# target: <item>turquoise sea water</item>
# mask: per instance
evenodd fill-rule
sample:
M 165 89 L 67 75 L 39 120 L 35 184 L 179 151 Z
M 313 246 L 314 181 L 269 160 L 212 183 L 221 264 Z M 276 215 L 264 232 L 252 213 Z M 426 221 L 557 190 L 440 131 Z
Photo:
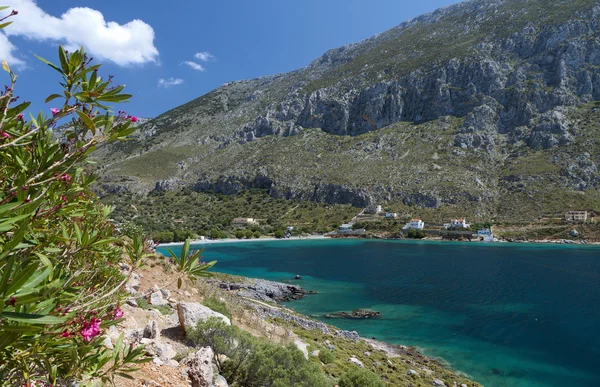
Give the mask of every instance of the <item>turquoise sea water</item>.
M 448 243 L 351 240 L 287 241 L 207 245 L 203 254 L 206 260 L 218 260 L 216 271 L 298 284 L 319 293 L 288 304 L 291 308 L 342 328 L 357 331 L 362 335 L 393 343 L 417 346 L 426 354 L 444 359 L 455 369 L 464 372 L 486 386 L 501 387 L 600 386 L 600 248 L 575 246 Z M 358 308 L 368 308 L 382 312 L 382 318 L 367 320 L 322 319 L 323 314 L 339 311 L 349 311 Z M 292 279 L 295 273 L 304 276 L 300 282 Z

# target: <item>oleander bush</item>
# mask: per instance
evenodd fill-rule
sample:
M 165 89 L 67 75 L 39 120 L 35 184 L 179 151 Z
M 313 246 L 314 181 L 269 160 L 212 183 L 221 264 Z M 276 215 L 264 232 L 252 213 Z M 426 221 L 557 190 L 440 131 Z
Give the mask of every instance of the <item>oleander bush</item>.
M 20 102 L 16 94 L 17 77 L 4 61 L 2 65 L 10 83 L 0 94 L 0 386 L 55 386 L 77 382 L 81 385 L 101 385 L 112 381 L 115 375 L 127 376 L 143 362 L 143 347 L 124 346 L 122 335 L 114 344 L 114 351 L 103 347 L 103 332 L 122 321 L 123 313 L 119 306 L 124 297 L 122 289 L 128 278 L 120 269 L 120 263 L 125 261 L 131 270 L 141 265 L 147 254 L 145 243 L 141 237 L 130 239 L 118 233 L 108 219 L 112 207 L 101 205 L 89 187 L 95 180 L 92 165 L 87 163 L 88 155 L 101 143 L 124 139 L 135 130 L 137 119 L 123 112 L 113 115 L 106 103 L 126 102 L 131 96 L 123 93 L 124 86 L 113 86 L 111 77 L 104 78 L 99 73 L 100 65 L 94 64 L 82 48 L 70 53 L 58 47 L 59 65 L 40 59 L 59 74 L 62 91 L 48 97 L 45 102 L 61 102 L 50 109 L 48 116 L 42 113 L 26 118 L 24 114 L 30 103 Z M 63 124 L 61 133 L 56 133 L 59 124 Z M 18 14 L 14 10 L 8 17 Z

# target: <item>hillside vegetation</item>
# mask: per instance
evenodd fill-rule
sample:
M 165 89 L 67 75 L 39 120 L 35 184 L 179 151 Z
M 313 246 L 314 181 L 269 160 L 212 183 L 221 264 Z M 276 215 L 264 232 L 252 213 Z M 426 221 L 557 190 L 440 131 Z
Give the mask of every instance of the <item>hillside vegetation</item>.
M 189 188 L 195 191 L 234 194 L 255 188 L 265 190 L 274 198 L 358 206 L 376 202 L 407 207 L 410 212 L 463 213 L 470 218 L 531 221 L 546 213 L 562 212 L 571 209 L 599 210 L 598 178 L 600 113 L 600 4 L 598 0 L 569 0 L 560 2 L 470 0 L 414 19 L 359 43 L 331 50 L 302 69 L 285 74 L 228 83 L 201 97 L 144 123 L 132 141 L 103 147 L 94 154 L 102 166 L 99 193 L 166 191 Z

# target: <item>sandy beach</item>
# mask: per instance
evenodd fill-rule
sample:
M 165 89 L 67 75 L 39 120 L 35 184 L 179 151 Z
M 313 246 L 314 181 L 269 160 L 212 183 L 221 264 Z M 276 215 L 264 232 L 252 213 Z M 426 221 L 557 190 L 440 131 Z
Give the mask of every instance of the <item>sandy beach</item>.
M 307 240 L 311 240 L 330 239 L 322 235 L 312 235 L 310 236 L 295 237 L 285 238 L 263 237 L 255 239 L 238 239 L 234 238 L 220 239 L 214 239 L 192 240 L 190 244 L 200 244 L 205 245 L 231 243 L 257 242 L 280 241 L 290 241 Z M 182 246 L 184 242 L 174 242 L 170 243 L 159 244 L 157 247 Z

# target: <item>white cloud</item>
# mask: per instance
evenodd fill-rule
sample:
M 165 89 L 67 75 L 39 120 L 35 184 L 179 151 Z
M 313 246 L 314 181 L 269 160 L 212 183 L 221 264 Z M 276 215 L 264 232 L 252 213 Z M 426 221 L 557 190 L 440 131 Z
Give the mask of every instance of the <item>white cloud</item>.
M 9 36 L 22 36 L 29 39 L 43 41 L 48 40 L 58 42 L 72 49 L 84 46 L 87 52 L 96 59 L 110 61 L 120 66 L 148 63 L 157 61 L 159 53 L 154 44 L 154 31 L 152 27 L 143 21 L 136 19 L 122 25 L 115 22 L 105 21 L 103 14 L 96 10 L 85 7 L 71 8 L 59 17 L 52 16 L 48 14 L 38 6 L 34 0 L 4 0 L 1 5 L 7 5 L 20 13 L 12 19 L 13 23 L 3 31 Z M 13 55 L 11 59 L 13 47 L 4 35 L 0 40 L 0 55 L 5 59 L 17 63 Z
M 184 83 L 184 79 L 174 78 L 170 78 L 166 79 L 162 78 L 158 80 L 158 86 L 167 88 L 173 86 L 179 85 Z
M 215 56 L 213 55 L 209 52 L 199 52 L 195 54 L 194 57 L 195 58 L 200 61 L 205 62 L 215 59 Z
M 0 60 L 6 60 L 9 65 L 17 67 L 24 66 L 25 62 L 15 56 L 16 47 L 12 44 L 4 34 L 0 33 Z
M 201 71 L 202 72 L 206 71 L 206 70 L 202 65 L 192 61 L 184 61 L 186 62 L 182 62 L 187 65 L 193 69 L 197 71 Z

